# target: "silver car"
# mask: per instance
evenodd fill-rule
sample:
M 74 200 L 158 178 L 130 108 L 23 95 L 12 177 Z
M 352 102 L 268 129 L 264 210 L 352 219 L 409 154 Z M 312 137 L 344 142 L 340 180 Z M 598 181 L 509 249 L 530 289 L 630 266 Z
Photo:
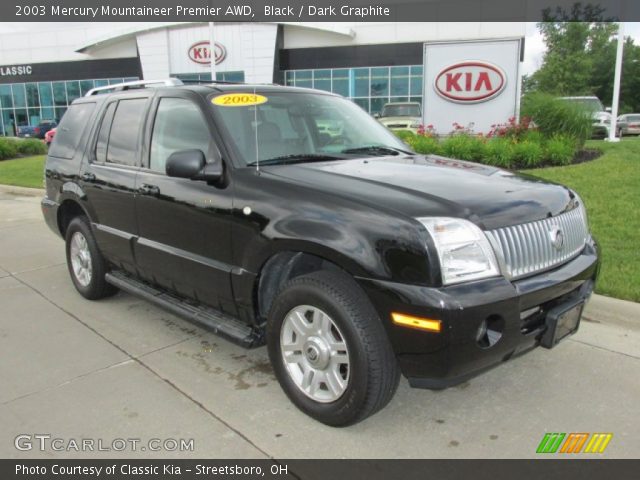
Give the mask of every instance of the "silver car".
M 616 130 L 617 136 L 621 137 L 625 135 L 640 135 L 640 114 L 633 113 L 629 114 L 622 115 L 617 119 L 617 123 Z

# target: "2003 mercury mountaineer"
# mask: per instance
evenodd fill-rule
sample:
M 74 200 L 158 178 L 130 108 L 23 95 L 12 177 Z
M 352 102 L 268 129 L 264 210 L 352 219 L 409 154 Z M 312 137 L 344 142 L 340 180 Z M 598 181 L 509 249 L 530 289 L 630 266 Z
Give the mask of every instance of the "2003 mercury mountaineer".
M 311 90 L 263 85 L 187 85 L 172 80 L 103 87 L 74 102 L 63 118 L 46 162 L 46 195 L 41 204 L 48 225 L 64 238 L 71 281 L 86 299 L 99 299 L 121 289 L 145 298 L 248 348 L 266 344 L 274 371 L 284 391 L 296 406 L 317 420 L 335 426 L 354 424 L 384 407 L 392 398 L 402 373 L 414 387 L 439 389 L 455 384 L 537 346 L 551 347 L 577 329 L 583 306 L 592 291 L 598 270 L 598 249 L 588 230 L 584 205 L 576 193 L 565 187 L 491 167 L 438 157 L 418 155 L 356 105 L 340 96 Z

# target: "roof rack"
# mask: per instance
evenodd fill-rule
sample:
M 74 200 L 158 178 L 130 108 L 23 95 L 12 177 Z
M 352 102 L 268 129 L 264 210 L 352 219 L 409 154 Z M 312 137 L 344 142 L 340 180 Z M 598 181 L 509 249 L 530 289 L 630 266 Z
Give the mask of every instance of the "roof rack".
M 155 85 L 158 86 L 180 86 L 184 84 L 180 79 L 174 78 L 167 78 L 169 79 L 157 80 L 147 80 L 135 81 L 109 85 L 90 89 L 85 95 L 86 98 L 109 90 L 120 91 L 128 90 L 132 88 L 137 88 Z

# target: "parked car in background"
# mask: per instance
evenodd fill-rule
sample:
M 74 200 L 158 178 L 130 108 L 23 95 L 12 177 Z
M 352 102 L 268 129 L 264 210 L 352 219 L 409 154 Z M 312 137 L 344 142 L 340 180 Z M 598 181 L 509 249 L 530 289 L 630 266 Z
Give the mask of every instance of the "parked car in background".
M 592 138 L 597 139 L 602 139 L 608 137 L 612 118 L 611 114 L 607 111 L 598 97 L 594 96 L 571 96 L 567 97 L 560 97 L 564 100 L 576 103 L 581 105 L 591 113 L 593 121 Z
M 37 138 L 44 139 L 47 132 L 58 125 L 54 120 L 42 120 L 38 125 L 34 126 L 19 126 L 17 133 L 18 137 L 29 138 Z
M 625 135 L 640 135 L 640 114 L 633 113 L 629 114 L 622 115 L 618 118 L 617 122 L 616 131 L 617 136 L 621 137 Z
M 375 115 L 379 122 L 391 130 L 408 130 L 416 133 L 422 122 L 421 104 L 417 102 L 393 102 L 385 104 L 380 114 Z

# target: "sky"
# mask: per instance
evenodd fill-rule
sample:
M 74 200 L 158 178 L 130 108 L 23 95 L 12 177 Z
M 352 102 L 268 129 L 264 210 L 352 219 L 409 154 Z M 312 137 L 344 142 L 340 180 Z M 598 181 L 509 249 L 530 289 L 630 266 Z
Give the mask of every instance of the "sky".
M 526 30 L 525 47 L 525 54 L 522 69 L 523 74 L 530 74 L 536 71 L 541 66 L 545 49 L 544 43 L 542 37 L 538 31 L 535 23 L 528 21 Z M 625 37 L 629 36 L 633 38 L 636 44 L 640 44 L 640 22 L 624 22 L 624 33 Z

